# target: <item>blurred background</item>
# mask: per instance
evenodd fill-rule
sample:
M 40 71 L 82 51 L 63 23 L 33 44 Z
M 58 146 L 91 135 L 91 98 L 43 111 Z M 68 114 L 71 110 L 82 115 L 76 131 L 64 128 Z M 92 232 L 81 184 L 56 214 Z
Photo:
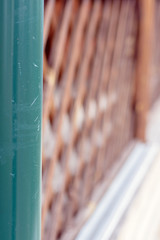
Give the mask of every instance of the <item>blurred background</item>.
M 74 239 L 85 240 L 116 239 L 120 240 L 143 239 L 155 240 L 160 238 L 160 218 L 158 214 L 158 204 L 159 196 L 157 183 L 159 166 L 160 120 L 160 103 L 158 99 L 160 92 L 160 48 L 159 44 L 160 34 L 160 0 L 45 0 L 44 9 L 44 65 L 43 80 L 44 84 L 43 97 L 43 111 L 42 180 L 43 184 L 42 207 L 42 240 L 70 240 Z

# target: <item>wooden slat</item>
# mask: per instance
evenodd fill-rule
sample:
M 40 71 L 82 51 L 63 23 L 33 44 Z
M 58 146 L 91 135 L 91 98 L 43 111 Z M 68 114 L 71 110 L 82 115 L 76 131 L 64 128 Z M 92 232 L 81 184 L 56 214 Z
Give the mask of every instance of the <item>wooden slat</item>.
M 140 0 L 139 3 L 140 16 L 139 21 L 139 35 L 138 52 L 136 80 L 136 90 L 135 94 L 136 98 L 135 102 L 136 120 L 136 137 L 143 141 L 145 141 L 146 136 L 145 135 L 147 116 L 148 111 L 149 107 L 149 82 L 151 75 L 152 50 L 154 19 L 154 7 L 155 1 L 153 0 Z

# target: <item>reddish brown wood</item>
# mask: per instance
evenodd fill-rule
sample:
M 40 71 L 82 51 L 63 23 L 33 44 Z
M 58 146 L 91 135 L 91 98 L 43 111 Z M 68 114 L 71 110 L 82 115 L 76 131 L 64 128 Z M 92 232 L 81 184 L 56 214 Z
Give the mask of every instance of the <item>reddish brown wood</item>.
M 151 47 L 145 52 L 146 60 L 142 53 L 149 42 L 150 33 L 144 28 L 151 30 L 151 24 L 146 18 L 151 0 L 92 0 L 45 0 L 44 28 L 44 96 L 43 119 L 43 181 L 42 216 L 42 240 L 74 239 L 77 232 L 95 207 L 95 198 L 92 194 L 103 185 L 103 178 L 108 179 L 121 153 L 133 138 L 135 133 L 135 113 L 132 108 L 133 96 L 136 96 L 136 124 L 141 124 L 145 122 L 146 117 L 143 111 L 137 111 L 138 102 L 147 103 L 146 99 L 147 87 L 142 90 L 141 78 L 149 80 L 149 70 L 142 74 L 145 69 L 144 65 L 149 63 L 149 54 Z M 138 60 L 136 55 L 137 43 L 137 10 L 134 3 L 138 3 L 143 14 L 139 24 L 140 36 L 138 44 Z M 158 66 L 159 52 L 159 42 L 156 40 L 156 59 L 153 66 Z M 157 27 L 159 22 L 158 10 L 160 6 L 159 1 L 156 1 L 156 21 Z M 153 87 L 152 94 L 158 94 L 159 90 Z M 138 76 L 135 78 L 135 63 Z M 157 29 L 156 39 L 160 36 Z M 137 83 L 134 92 L 135 79 Z M 153 12 L 148 15 L 150 19 Z M 145 104 L 145 111 L 148 111 Z M 144 127 L 139 129 L 144 131 Z M 68 235 L 69 231 L 73 233 Z
M 89 1 L 84 1 L 81 7 L 81 9 L 77 24 L 73 33 L 72 43 L 71 46 L 71 50 L 68 59 L 68 68 L 67 68 L 65 73 L 64 74 L 64 78 L 67 80 L 68 77 L 69 81 L 65 81 L 66 83 L 63 96 L 63 101 L 61 105 L 61 108 L 59 116 L 58 127 L 56 137 L 56 144 L 53 155 L 51 163 L 49 169 L 47 177 L 45 189 L 44 188 L 45 197 L 43 206 L 42 211 L 42 224 L 43 226 L 45 220 L 48 207 L 52 194 L 52 182 L 54 171 L 55 165 L 57 161 L 57 158 L 59 150 L 60 143 L 61 129 L 63 118 L 68 105 L 68 97 L 73 80 L 74 76 L 75 67 L 78 62 L 80 52 L 80 48 L 77 47 L 79 46 L 82 37 L 82 33 L 84 29 L 85 23 L 86 23 L 89 11 L 89 7 L 90 3 Z
M 154 17 L 154 7 L 155 1 L 153 0 L 140 0 L 138 1 L 139 5 L 140 16 L 139 21 L 139 28 L 138 51 L 137 65 L 136 74 L 136 89 L 135 93 L 136 97 L 135 109 L 136 113 L 136 137 L 141 140 L 145 142 L 146 138 L 145 132 L 146 134 L 147 115 L 149 107 L 149 92 L 151 76 L 151 70 L 152 52 L 153 48 L 152 47 L 153 39 Z

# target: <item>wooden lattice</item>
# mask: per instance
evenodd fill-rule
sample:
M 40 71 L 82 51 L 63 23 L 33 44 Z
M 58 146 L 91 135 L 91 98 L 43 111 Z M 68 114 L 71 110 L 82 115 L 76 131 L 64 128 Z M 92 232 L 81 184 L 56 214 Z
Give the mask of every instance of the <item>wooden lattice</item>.
M 43 240 L 65 239 L 69 240 L 74 239 L 74 235 L 79 226 L 85 221 L 87 216 L 83 210 L 89 205 L 92 210 L 94 204 L 89 204 L 93 192 L 104 180 L 118 157 L 126 145 L 134 138 L 135 130 L 134 104 L 135 86 L 135 70 L 137 55 L 138 22 L 137 5 L 136 0 L 80 0 L 49 0 L 45 1 L 44 24 L 44 100 L 43 123 L 43 186 L 42 209 L 42 236 Z

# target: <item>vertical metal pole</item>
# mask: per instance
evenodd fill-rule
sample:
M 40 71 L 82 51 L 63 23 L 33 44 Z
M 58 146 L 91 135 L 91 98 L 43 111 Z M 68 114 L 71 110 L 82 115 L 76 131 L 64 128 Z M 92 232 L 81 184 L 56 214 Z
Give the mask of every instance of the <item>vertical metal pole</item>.
M 151 72 L 152 52 L 153 51 L 152 47 L 154 20 L 154 8 L 155 0 L 139 0 L 140 19 L 139 24 L 139 31 L 138 52 L 138 56 L 136 74 L 136 129 L 136 137 L 141 140 L 145 142 L 146 125 L 147 121 L 147 117 L 149 105 L 149 87 L 151 75 L 150 76 Z
M 0 9 L 0 239 L 5 240 L 40 240 L 40 205 L 41 183 L 41 126 L 42 104 L 42 55 L 43 23 L 43 0 L 1 0 Z

